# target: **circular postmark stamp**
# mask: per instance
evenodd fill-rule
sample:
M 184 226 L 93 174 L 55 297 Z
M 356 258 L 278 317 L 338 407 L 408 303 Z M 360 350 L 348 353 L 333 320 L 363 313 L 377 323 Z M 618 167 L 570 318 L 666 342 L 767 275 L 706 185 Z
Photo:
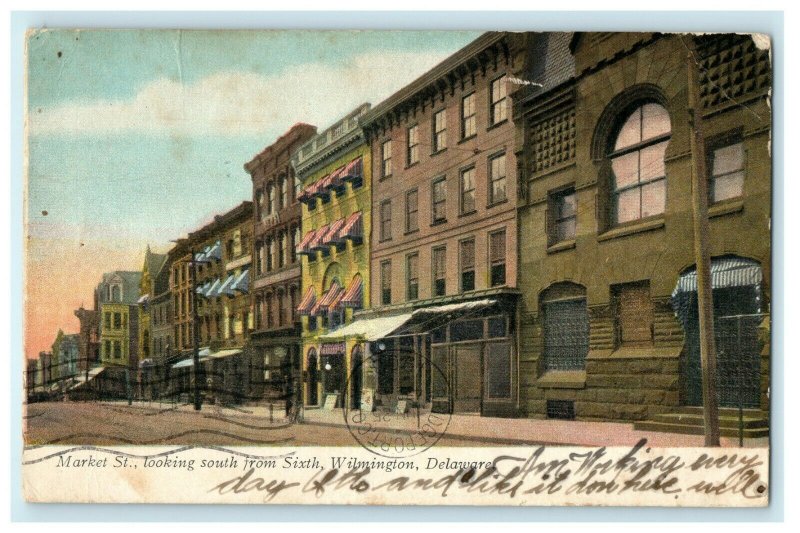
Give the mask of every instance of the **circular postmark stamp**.
M 348 378 L 347 390 L 362 383 L 359 403 L 346 402 L 343 412 L 346 425 L 350 433 L 363 448 L 377 455 L 389 458 L 402 458 L 417 455 L 432 447 L 444 436 L 451 421 L 451 416 L 448 402 L 444 402 L 446 409 L 434 402 L 426 401 L 426 394 L 419 390 L 413 390 L 408 394 L 402 394 L 395 386 L 394 372 L 410 372 L 418 389 L 425 387 L 426 380 L 420 379 L 419 372 L 427 372 L 431 383 L 436 383 L 437 394 L 444 398 L 451 398 L 450 383 L 445 372 L 432 360 L 417 353 L 399 348 L 380 350 L 353 367 Z M 388 386 L 380 388 L 381 378 L 387 379 L 386 372 L 391 372 L 391 394 Z M 366 369 L 373 375 L 374 388 L 370 387 L 364 376 Z M 392 370 L 380 369 L 381 363 Z M 412 368 L 402 368 L 403 364 L 412 365 Z

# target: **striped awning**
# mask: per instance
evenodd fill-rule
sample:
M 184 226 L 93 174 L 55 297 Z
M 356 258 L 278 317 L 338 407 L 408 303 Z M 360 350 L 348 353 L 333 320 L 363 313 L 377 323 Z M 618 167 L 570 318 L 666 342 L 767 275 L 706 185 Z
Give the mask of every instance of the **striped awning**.
M 247 293 L 249 289 L 249 269 L 245 269 L 234 281 L 231 286 L 231 289 L 239 291 L 243 293 Z
M 336 299 L 343 295 L 343 291 L 337 281 L 333 281 L 329 288 L 322 296 L 313 307 L 310 313 L 313 316 L 317 316 L 324 312 L 328 312 Z
M 727 257 L 723 258 L 712 259 L 711 266 L 712 289 L 732 287 L 752 286 L 759 285 L 762 281 L 762 273 L 760 265 L 755 261 L 737 257 Z M 681 275 L 672 294 L 673 298 L 681 292 L 697 292 L 697 275 L 696 268 L 693 269 Z
M 320 347 L 320 355 L 344 355 L 346 352 L 346 344 L 343 342 L 337 342 L 333 343 L 323 343 Z
M 235 276 L 231 273 L 222 284 L 217 291 L 218 295 L 224 294 L 230 296 L 236 295 L 233 289 L 233 285 L 235 280 Z
M 322 240 L 322 243 L 326 245 L 334 244 L 342 241 L 340 234 L 345 222 L 345 219 L 338 219 L 330 224 L 329 228 Z
M 204 254 L 204 261 L 207 261 L 213 258 L 214 259 L 218 260 L 218 261 L 222 259 L 222 246 L 220 241 L 216 241 L 210 248 L 209 251 Z
M 343 307 L 361 308 L 363 304 L 362 302 L 363 282 L 362 277 L 358 277 L 352 280 L 347 290 L 344 293 L 340 303 Z
M 219 289 L 222 282 L 220 279 L 215 279 L 214 281 L 205 292 L 204 294 L 207 298 L 214 297 L 219 295 Z
M 330 174 L 328 178 L 327 186 L 334 189 L 341 189 L 345 185 L 342 178 L 343 178 L 346 166 L 344 166 L 339 168 Z
M 301 241 L 297 246 L 296 252 L 299 254 L 309 254 L 311 253 L 308 248 L 309 244 L 316 236 L 317 230 L 311 230 L 306 233 Z
M 352 240 L 360 240 L 363 235 L 363 217 L 361 211 L 358 211 L 348 216 L 340 232 L 340 238 L 349 238 Z
M 301 301 L 296 311 L 301 315 L 309 315 L 316 302 L 316 296 L 313 287 L 308 287 L 308 288 Z
M 316 233 L 309 243 L 307 248 L 310 250 L 319 249 L 324 249 L 327 245 L 323 242 L 324 238 L 327 234 L 330 228 L 330 224 L 327 224 L 318 229 Z
M 341 179 L 346 180 L 352 180 L 357 179 L 362 177 L 362 158 L 360 157 L 355 159 L 346 165 L 341 176 Z

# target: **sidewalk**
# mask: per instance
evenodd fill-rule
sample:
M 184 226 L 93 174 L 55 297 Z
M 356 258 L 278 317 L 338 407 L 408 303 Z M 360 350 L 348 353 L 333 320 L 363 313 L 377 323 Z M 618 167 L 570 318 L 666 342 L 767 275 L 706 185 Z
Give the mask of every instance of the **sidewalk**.
M 704 436 L 633 430 L 633 423 L 596 422 L 543 419 L 482 417 L 475 415 L 452 415 L 444 435 L 452 439 L 498 444 L 517 445 L 545 444 L 595 447 L 602 446 L 631 446 L 644 437 L 650 447 L 704 447 Z M 304 415 L 303 424 L 338 427 L 346 427 L 342 410 L 327 411 L 320 409 L 306 409 Z M 391 415 L 390 421 L 380 424 L 385 431 L 403 433 L 417 431 L 417 417 L 411 414 L 406 417 Z M 744 447 L 769 447 L 768 438 L 744 439 Z M 738 447 L 738 439 L 722 437 L 721 445 L 725 447 Z M 447 418 L 448 415 L 438 414 L 434 416 Z M 426 419 L 428 413 L 424 412 L 421 418 Z

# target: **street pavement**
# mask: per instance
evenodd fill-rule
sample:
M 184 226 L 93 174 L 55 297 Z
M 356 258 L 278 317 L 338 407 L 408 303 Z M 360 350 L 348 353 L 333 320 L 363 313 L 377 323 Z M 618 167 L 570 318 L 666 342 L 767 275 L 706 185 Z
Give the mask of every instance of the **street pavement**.
M 192 406 L 153 402 L 137 402 L 130 406 L 125 402 L 48 402 L 27 405 L 25 441 L 28 445 L 56 444 L 135 445 L 169 444 L 192 445 L 257 445 L 355 446 L 360 444 L 352 432 L 359 426 L 351 421 L 349 429 L 342 410 L 307 409 L 302 414 L 300 423 L 285 417 L 281 405 L 228 407 L 204 405 L 201 411 L 194 411 Z M 653 432 L 635 431 L 632 424 L 578 421 L 515 419 L 507 419 L 462 415 L 434 415 L 439 422 L 444 421 L 443 429 L 437 440 L 439 446 L 529 445 L 533 444 L 595 446 L 630 446 L 645 437 L 652 447 L 684 447 L 703 446 L 703 436 Z M 413 434 L 431 413 L 400 415 L 386 413 L 363 420 L 389 433 Z M 745 447 L 768 447 L 768 439 L 745 439 Z M 722 446 L 738 446 L 738 439 L 722 438 Z

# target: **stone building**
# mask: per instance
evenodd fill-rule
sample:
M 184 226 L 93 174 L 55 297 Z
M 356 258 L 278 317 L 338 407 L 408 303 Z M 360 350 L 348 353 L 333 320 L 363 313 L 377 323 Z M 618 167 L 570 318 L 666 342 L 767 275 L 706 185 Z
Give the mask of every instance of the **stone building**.
M 150 357 L 152 361 L 152 366 L 149 371 L 150 394 L 155 398 L 159 398 L 169 392 L 168 385 L 169 367 L 180 357 L 180 353 L 174 350 L 176 344 L 174 328 L 174 311 L 172 293 L 170 289 L 170 281 L 175 258 L 185 255 L 181 245 L 177 245 L 168 251 L 161 267 L 154 275 L 151 295 L 147 302 L 150 313 L 150 334 L 151 340 Z
M 365 141 L 359 121 L 370 108 L 370 104 L 363 104 L 300 147 L 291 159 L 298 181 L 299 198 L 302 203 L 302 239 L 297 245 L 296 253 L 302 256 L 302 278 L 303 296 L 297 303 L 297 312 L 302 316 L 302 343 L 304 386 L 304 404 L 323 405 L 326 394 L 338 394 L 337 404 L 360 409 L 364 364 L 362 339 L 341 334 L 353 320 L 354 312 L 364 308 L 369 296 L 370 263 L 369 244 L 371 212 L 371 153 Z
M 99 363 L 100 355 L 98 310 L 96 301 L 94 309 L 86 309 L 82 306 L 73 312 L 79 321 L 78 363 L 79 371 L 84 373 Z
M 520 80 L 529 80 L 537 63 L 529 56 L 536 41 L 528 34 L 494 32 L 486 33 L 372 109 L 362 123 L 372 151 L 371 309 L 358 316 L 371 342 L 372 354 L 376 361 L 375 402 L 391 409 L 402 398 L 442 411 L 512 417 L 518 410 L 516 325 L 517 321 L 517 155 L 515 151 L 511 102 Z M 394 316 L 396 322 L 373 329 L 379 319 Z
M 768 411 L 768 350 L 758 341 L 759 329 L 769 325 L 771 164 L 769 151 L 771 71 L 768 52 L 747 35 L 712 35 L 697 37 L 651 33 L 579 33 L 569 37 L 572 58 L 549 64 L 542 74 L 543 87 L 530 87 L 515 100 L 516 148 L 521 155 L 519 286 L 522 291 L 519 370 L 521 410 L 526 416 L 643 422 L 637 426 L 702 432 L 701 395 L 691 191 L 691 164 L 687 50 L 696 45 L 700 71 L 701 121 L 707 148 L 710 239 L 723 432 L 730 431 L 727 407 L 751 408 L 756 418 Z M 765 427 L 763 423 L 746 430 L 754 436 Z
M 253 399 L 264 398 L 280 398 L 286 395 L 300 376 L 300 331 L 299 318 L 295 311 L 299 300 L 301 284 L 300 260 L 296 250 L 301 238 L 301 206 L 297 199 L 298 183 L 290 163 L 293 153 L 316 133 L 316 127 L 300 123 L 294 126 L 250 161 L 243 166 L 251 176 L 253 187 L 253 229 L 254 249 L 252 265 L 252 300 L 254 308 L 254 330 L 251 335 L 252 357 L 249 384 Z
M 208 400 L 226 403 L 239 403 L 246 400 L 248 392 L 249 359 L 245 351 L 250 331 L 253 327 L 249 292 L 250 272 L 252 260 L 252 202 L 246 200 L 226 213 L 215 216 L 212 222 L 193 232 L 178 243 L 184 253 L 172 263 L 173 302 L 180 322 L 174 325 L 181 359 L 170 366 L 171 383 L 175 394 L 188 395 L 192 389 L 194 377 L 194 312 L 193 305 L 197 305 L 197 335 L 203 381 L 200 385 Z

